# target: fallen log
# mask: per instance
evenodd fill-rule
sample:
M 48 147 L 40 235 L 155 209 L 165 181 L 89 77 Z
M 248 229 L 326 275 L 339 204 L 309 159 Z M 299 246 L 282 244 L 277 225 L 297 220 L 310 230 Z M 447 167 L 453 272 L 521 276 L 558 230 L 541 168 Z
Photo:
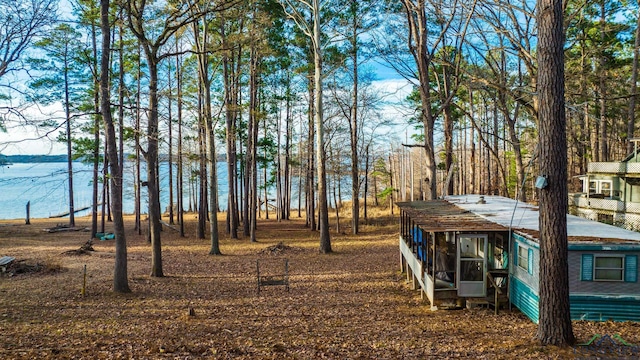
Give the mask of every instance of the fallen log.
M 66 212 L 55 215 L 52 215 L 48 217 L 50 218 L 60 218 L 65 217 L 70 215 L 70 212 L 68 211 Z M 73 210 L 74 214 L 78 212 L 84 211 L 92 208 L 92 206 L 87 206 L 77 209 Z M 103 204 L 101 203 L 99 204 L 96 205 L 99 206 Z
M 88 231 L 88 229 L 83 227 L 70 227 L 67 225 L 57 225 L 57 226 L 50 228 L 46 228 L 42 230 L 45 232 L 54 233 L 61 232 L 65 232 L 84 231 Z
M 169 224 L 166 222 L 162 220 L 160 220 L 160 223 L 163 225 L 168 227 L 177 232 L 180 232 L 180 230 L 174 226 Z
M 68 255 L 87 255 L 91 252 L 95 251 L 93 247 L 92 248 L 93 243 L 93 239 L 90 239 L 78 249 L 70 250 L 64 252 L 61 254 Z

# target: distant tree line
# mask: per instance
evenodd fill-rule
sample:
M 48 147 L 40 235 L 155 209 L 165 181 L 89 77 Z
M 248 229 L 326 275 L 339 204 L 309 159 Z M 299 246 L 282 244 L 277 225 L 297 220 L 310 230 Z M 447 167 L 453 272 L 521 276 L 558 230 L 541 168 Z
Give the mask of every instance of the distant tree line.
M 18 163 L 50 163 L 67 162 L 67 155 L 0 155 L 0 163 L 11 163 L 9 164 Z

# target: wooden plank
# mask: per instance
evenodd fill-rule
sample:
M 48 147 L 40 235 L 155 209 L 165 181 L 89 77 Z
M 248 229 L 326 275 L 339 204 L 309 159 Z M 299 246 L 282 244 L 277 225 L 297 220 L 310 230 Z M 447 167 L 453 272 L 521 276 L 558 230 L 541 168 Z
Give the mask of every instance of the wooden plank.
M 180 232 L 180 230 L 176 227 L 172 225 L 171 225 L 165 221 L 161 220 L 160 219 L 160 223 L 165 226 L 168 227 L 173 230 L 177 232 Z
M 49 216 L 49 218 L 58 218 L 65 217 L 70 215 L 70 212 L 68 211 L 66 212 L 54 215 Z M 76 213 L 90 209 L 91 209 L 92 206 L 87 206 L 78 209 L 74 209 L 74 214 Z M 97 204 L 100 205 L 102 204 Z

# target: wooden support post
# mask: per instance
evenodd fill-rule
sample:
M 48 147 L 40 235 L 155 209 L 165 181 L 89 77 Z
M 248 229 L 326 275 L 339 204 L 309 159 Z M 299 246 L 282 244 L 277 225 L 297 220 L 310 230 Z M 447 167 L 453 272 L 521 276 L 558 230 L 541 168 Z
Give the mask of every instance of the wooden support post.
M 407 282 L 411 281 L 412 274 L 408 263 L 407 261 L 405 265 L 406 273 Z
M 30 225 L 30 201 L 28 201 L 26 205 L 26 217 L 25 221 L 26 225 Z
M 87 268 L 86 263 L 83 268 L 83 283 L 81 291 L 81 295 L 84 297 L 86 294 L 86 288 L 87 272 Z
M 417 278 L 415 274 L 413 273 L 412 272 L 411 281 L 411 289 L 414 290 L 418 290 L 419 288 Z

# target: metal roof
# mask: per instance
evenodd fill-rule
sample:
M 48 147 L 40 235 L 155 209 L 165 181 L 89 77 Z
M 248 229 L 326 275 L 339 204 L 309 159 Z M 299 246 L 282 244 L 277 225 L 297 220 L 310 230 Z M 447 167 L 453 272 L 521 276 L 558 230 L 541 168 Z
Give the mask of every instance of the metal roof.
M 506 231 L 510 229 L 535 240 L 539 239 L 539 216 L 538 207 L 534 205 L 499 196 L 483 196 L 484 203 L 480 202 L 480 195 L 447 196 L 444 200 L 401 202 L 396 204 L 417 224 L 427 231 L 441 232 L 450 231 Z M 567 233 L 569 242 L 629 243 L 640 244 L 640 233 L 586 219 L 571 215 L 567 215 Z
M 479 216 L 472 212 L 461 208 L 445 200 L 435 200 L 431 201 L 424 201 L 402 202 L 396 203 L 400 208 L 407 213 L 412 220 L 426 231 L 440 232 L 457 231 L 507 231 L 508 228 Z

